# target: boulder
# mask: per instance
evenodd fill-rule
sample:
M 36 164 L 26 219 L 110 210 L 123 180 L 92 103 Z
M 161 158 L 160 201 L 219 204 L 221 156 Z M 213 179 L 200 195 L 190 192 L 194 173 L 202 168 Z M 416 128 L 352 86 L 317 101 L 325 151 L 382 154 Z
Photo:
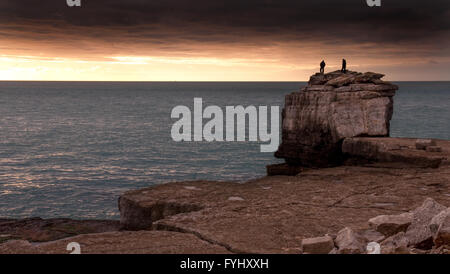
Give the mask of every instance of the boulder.
M 355 76 L 355 77 L 354 81 L 357 83 L 382 83 L 384 82 L 380 80 L 383 76 L 384 78 L 384 74 L 377 73 L 371 72 L 367 72 L 360 75 Z
M 353 79 L 360 73 L 354 72 L 333 72 L 328 74 L 312 75 L 308 85 L 299 92 L 295 92 L 286 96 L 282 117 L 282 142 L 274 156 L 284 158 L 288 164 L 313 167 L 319 167 L 334 166 L 342 163 L 343 157 L 341 149 L 341 145 L 344 138 L 359 136 L 389 136 L 390 121 L 393 113 L 393 97 L 398 87 L 390 84 L 356 83 Z
M 359 232 L 360 235 L 364 238 L 366 242 L 374 242 L 379 243 L 385 239 L 386 237 L 385 235 L 377 231 L 372 229 L 367 229 L 369 230 L 364 230 Z
M 438 203 L 431 198 L 427 198 L 421 206 L 412 211 L 413 215 L 413 220 L 411 224 L 406 231 L 405 236 L 408 240 L 408 244 L 413 247 L 421 249 L 431 249 L 433 245 L 433 234 L 430 228 L 430 224 L 433 218 L 442 211 L 446 209 L 446 207 Z
M 310 85 L 321 85 L 325 84 L 328 80 L 325 78 L 325 74 L 320 73 L 316 73 L 316 74 L 311 76 L 309 82 Z
M 309 238 L 303 239 L 301 245 L 303 253 L 312 254 L 327 254 L 334 249 L 334 243 L 333 238 L 327 235 L 322 237 Z
M 410 212 L 404 213 L 397 215 L 380 215 L 369 220 L 370 229 L 362 229 L 356 232 L 348 227 L 340 230 L 335 238 L 329 236 L 306 239 L 303 240 L 302 245 L 304 253 L 323 253 L 328 252 L 328 254 L 398 254 L 446 254 L 450 253 L 450 208 L 445 208 L 431 198 L 427 198 L 421 206 Z M 334 238 L 334 248 L 332 244 Z
M 438 214 L 433 217 L 429 225 L 429 227 L 431 231 L 433 234 L 434 235 L 436 234 L 439 228 L 446 218 L 450 216 L 450 208 L 448 208 L 442 211 Z
M 366 247 L 366 243 L 364 239 L 352 229 L 347 227 L 338 232 L 337 236 L 335 240 L 335 243 L 338 249 L 338 254 L 361 254 L 365 253 Z
M 355 80 L 355 75 L 349 74 L 351 75 L 344 74 L 342 75 L 328 81 L 328 82 L 325 84 L 330 86 L 339 87 L 349 85 L 349 84 L 354 82 Z
M 450 245 L 444 245 L 437 247 L 431 250 L 429 254 L 448 254 L 446 255 L 450 254 Z
M 321 73 L 317 73 L 311 76 L 309 81 L 308 84 L 309 86 L 314 85 L 323 85 L 329 81 L 330 80 L 340 76 L 343 74 L 340 70 L 339 70 L 324 74 Z
M 369 224 L 372 228 L 386 236 L 391 236 L 400 232 L 405 232 L 411 223 L 413 219 L 413 213 L 404 213 L 397 215 L 381 215 L 373 218 L 369 220 Z
M 384 240 L 381 244 L 381 253 L 384 254 L 409 254 L 411 253 L 409 248 L 408 247 L 408 241 L 406 237 L 404 232 L 400 232 Z
M 230 198 L 229 196 L 227 200 L 230 201 L 245 201 L 245 199 L 241 197 L 237 196 L 231 196 Z
M 436 246 L 436 247 L 445 246 L 450 246 L 450 216 L 447 211 L 445 215 L 445 217 L 442 221 L 434 238 L 434 242 Z
M 367 245 L 366 250 L 366 254 L 380 254 L 381 252 L 381 247 L 379 243 L 377 242 L 369 242 Z
M 338 249 L 337 248 L 333 248 L 328 254 L 332 254 L 332 255 L 336 254 L 340 254 L 338 252 Z

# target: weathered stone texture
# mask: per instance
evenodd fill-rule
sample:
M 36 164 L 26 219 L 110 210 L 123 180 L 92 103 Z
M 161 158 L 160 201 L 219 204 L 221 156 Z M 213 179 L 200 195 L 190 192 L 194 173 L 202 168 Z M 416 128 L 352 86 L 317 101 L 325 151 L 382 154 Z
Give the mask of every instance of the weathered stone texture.
M 393 97 L 398 87 L 386 82 L 374 84 L 372 80 L 378 80 L 383 75 L 372 73 L 366 74 L 333 72 L 325 75 L 313 75 L 308 85 L 299 92 L 295 92 L 286 96 L 282 119 L 282 142 L 275 156 L 279 158 L 284 158 L 288 164 L 317 167 L 337 165 L 342 161 L 341 144 L 344 138 L 359 136 L 389 136 L 389 125 L 393 112 Z M 362 78 L 357 82 L 357 77 Z

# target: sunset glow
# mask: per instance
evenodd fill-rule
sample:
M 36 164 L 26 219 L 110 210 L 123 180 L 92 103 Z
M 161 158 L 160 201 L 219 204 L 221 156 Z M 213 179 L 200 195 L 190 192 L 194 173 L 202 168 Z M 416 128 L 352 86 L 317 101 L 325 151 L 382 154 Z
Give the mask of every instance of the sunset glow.
M 143 4 L 137 1 L 126 4 L 117 1 L 99 2 L 85 2 L 81 8 L 70 8 L 62 1 L 47 1 L 38 12 L 26 5 L 10 1 L 0 3 L 0 40 L 0 80 L 56 80 L 105 81 L 304 81 L 317 70 L 322 58 L 327 62 L 326 71 L 338 69 L 342 58 L 347 58 L 349 69 L 364 71 L 383 71 L 393 80 L 450 80 L 449 30 L 444 27 L 448 11 L 438 10 L 432 5 L 422 5 L 419 13 L 396 2 L 384 5 L 381 10 L 371 9 L 364 5 L 349 4 L 343 11 L 344 22 L 332 11 L 334 6 L 341 7 L 335 1 L 320 5 L 315 2 L 301 2 L 281 1 L 275 9 L 272 4 L 255 3 L 258 8 L 240 6 L 240 2 L 230 1 L 226 2 L 235 8 L 233 13 L 224 13 L 219 1 L 201 1 L 197 7 L 190 6 L 188 2 L 172 0 L 166 3 Z M 433 14 L 432 22 L 422 15 L 428 13 Z M 245 17 L 239 12 L 245 9 Z

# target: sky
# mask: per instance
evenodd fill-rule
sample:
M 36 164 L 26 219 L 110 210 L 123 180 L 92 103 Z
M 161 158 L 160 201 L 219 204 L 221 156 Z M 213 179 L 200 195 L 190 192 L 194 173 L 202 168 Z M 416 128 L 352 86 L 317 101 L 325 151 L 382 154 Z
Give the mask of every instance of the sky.
M 81 7 L 69 7 L 64 0 L 0 0 L 0 80 L 146 81 L 306 81 L 312 73 L 318 72 L 320 60 L 324 59 L 327 64 L 326 71 L 332 71 L 340 68 L 342 58 L 346 58 L 348 69 L 359 71 L 374 71 L 386 74 L 385 80 L 406 81 L 450 81 L 450 0 L 381 0 L 381 7 L 369 7 L 364 0 L 146 0 L 81 0 Z

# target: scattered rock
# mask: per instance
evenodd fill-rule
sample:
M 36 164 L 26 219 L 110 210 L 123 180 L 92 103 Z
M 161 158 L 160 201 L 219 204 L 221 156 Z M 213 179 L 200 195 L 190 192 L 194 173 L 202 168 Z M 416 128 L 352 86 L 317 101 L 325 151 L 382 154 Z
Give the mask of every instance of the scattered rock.
M 384 254 L 410 254 L 410 250 L 408 247 L 408 241 L 406 237 L 404 232 L 400 232 L 400 233 L 394 235 L 388 238 L 381 243 L 381 253 Z
M 381 247 L 379 243 L 377 242 L 369 242 L 367 245 L 366 250 L 366 254 L 381 254 Z
M 200 189 L 194 186 L 184 186 L 185 189 L 192 190 L 200 190 Z
M 368 243 L 366 247 L 366 254 L 405 254 L 445 254 L 449 253 L 450 239 L 450 208 L 446 208 L 430 198 L 427 198 L 421 206 L 413 211 L 397 215 L 381 215 L 370 219 L 369 222 L 371 229 L 366 229 L 356 232 L 347 227 L 338 232 L 338 236 L 334 239 L 336 248 L 330 249 L 329 254 L 358 254 L 363 253 L 364 244 Z M 320 238 L 307 239 L 312 244 L 325 242 L 325 237 Z
M 436 146 L 436 142 L 434 140 L 430 139 L 417 139 L 415 143 L 415 145 L 416 149 L 425 150 L 426 150 L 427 147 L 432 146 Z
M 432 249 L 429 254 L 450 254 L 450 245 L 443 245 Z
M 409 248 L 410 255 L 411 254 L 429 254 L 430 252 L 429 250 L 425 250 L 414 248 Z
M 355 76 L 350 74 L 351 75 L 344 74 L 330 80 L 325 84 L 330 86 L 339 87 L 344 86 L 354 82 L 355 80 Z
M 324 74 L 320 73 L 317 73 L 311 76 L 309 82 L 308 81 L 308 86 L 319 85 L 323 85 L 329 81 L 330 80 L 340 76 L 343 74 L 340 70 L 339 70 Z
M 351 229 L 351 228 L 347 227 L 338 232 L 337 236 L 335 240 L 335 243 L 338 249 L 338 253 L 341 254 L 361 254 L 365 253 L 366 247 L 366 243 L 362 237 L 355 232 Z
M 246 200 L 241 197 L 235 196 L 231 196 L 233 197 L 229 197 L 228 200 L 229 201 L 243 201 Z
M 337 248 L 333 248 L 328 254 L 339 254 L 338 251 L 338 249 Z
M 334 248 L 334 244 L 333 239 L 329 236 L 322 236 L 324 237 L 320 237 L 303 239 L 301 244 L 303 253 L 312 254 L 328 254 Z
M 379 243 L 385 239 L 386 237 L 386 236 L 379 232 L 372 229 L 367 229 L 369 230 L 364 230 L 358 233 L 365 239 L 366 242 L 375 242 Z
M 358 83 L 373 83 L 377 84 L 386 83 L 380 80 L 383 76 L 384 78 L 384 74 L 377 73 L 371 72 L 367 72 L 360 75 L 357 75 L 355 78 L 355 82 Z
M 324 253 L 323 245 L 328 250 L 328 254 L 359 254 L 363 253 L 365 244 L 368 243 L 365 249 L 366 254 L 446 254 L 450 252 L 449 248 L 450 244 L 450 208 L 446 208 L 428 197 L 421 206 L 413 211 L 397 215 L 380 215 L 369 220 L 369 225 L 373 228 L 361 230 L 357 232 L 347 227 L 338 232 L 337 236 L 333 238 L 328 235 L 321 237 L 306 239 L 301 244 L 311 251 L 304 253 Z M 336 247 L 334 249 L 329 242 L 333 240 Z M 413 229 L 409 229 L 410 224 L 414 224 Z M 425 229 L 429 226 L 429 230 Z
M 450 216 L 450 208 L 447 208 L 439 213 L 433 217 L 429 225 L 429 227 L 433 235 L 435 235 L 441 225 L 448 216 Z
M 413 220 L 411 224 L 408 228 L 404 237 L 408 238 L 408 242 L 410 246 L 421 249 L 431 249 L 433 245 L 433 234 L 429 226 L 434 216 L 438 214 L 442 211 L 446 209 L 446 207 L 438 203 L 434 200 L 428 197 L 421 206 L 413 211 Z
M 450 246 L 450 214 L 449 216 L 448 211 L 447 209 L 447 213 L 444 219 L 439 227 L 435 237 L 434 240 L 436 247 L 445 246 L 443 245 Z
M 413 213 L 404 213 L 397 215 L 381 215 L 376 217 L 369 220 L 369 224 L 372 228 L 386 236 L 391 236 L 400 232 L 405 232 L 411 223 L 413 219 Z

